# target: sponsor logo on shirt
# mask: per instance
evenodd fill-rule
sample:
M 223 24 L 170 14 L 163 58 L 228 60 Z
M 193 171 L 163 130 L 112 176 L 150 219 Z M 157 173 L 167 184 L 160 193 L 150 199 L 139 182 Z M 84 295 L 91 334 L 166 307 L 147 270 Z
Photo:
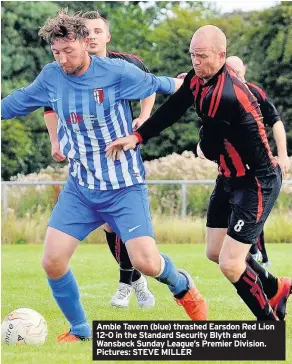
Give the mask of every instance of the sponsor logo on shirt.
M 78 124 L 82 122 L 83 121 L 82 116 L 81 116 L 74 112 L 72 112 L 68 115 L 70 116 L 66 119 L 67 124 Z

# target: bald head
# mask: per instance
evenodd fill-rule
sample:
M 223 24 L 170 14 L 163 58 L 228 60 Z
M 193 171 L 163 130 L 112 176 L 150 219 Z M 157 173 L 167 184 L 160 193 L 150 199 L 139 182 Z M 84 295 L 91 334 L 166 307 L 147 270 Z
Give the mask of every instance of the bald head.
M 200 78 L 207 80 L 213 77 L 220 69 L 224 65 L 226 57 L 226 37 L 222 30 L 217 27 L 213 25 L 206 25 L 199 28 L 194 34 L 191 41 L 190 47 L 190 51 L 192 59 L 193 66 L 196 73 Z
M 231 56 L 226 59 L 226 64 L 234 70 L 242 80 L 245 80 L 245 76 L 246 68 L 243 62 L 240 57 L 235 56 Z
M 227 43 L 225 35 L 221 29 L 213 25 L 206 25 L 201 27 L 194 33 L 194 34 L 192 38 L 191 44 L 194 43 L 194 45 L 198 45 L 199 46 L 203 45 L 212 49 L 215 51 L 221 51 L 226 53 L 226 43 Z

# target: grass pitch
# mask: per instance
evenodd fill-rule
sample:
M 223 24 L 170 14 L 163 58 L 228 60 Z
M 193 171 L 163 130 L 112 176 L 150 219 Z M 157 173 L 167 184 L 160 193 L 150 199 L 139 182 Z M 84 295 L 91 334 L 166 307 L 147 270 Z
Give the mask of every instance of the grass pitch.
M 63 332 L 66 324 L 51 295 L 41 264 L 42 246 L 38 245 L 2 245 L 2 318 L 11 311 L 19 307 L 31 308 L 41 313 L 47 319 L 49 334 L 46 344 L 38 347 L 28 346 L 21 346 L 15 347 L 2 344 L 2 362 L 6 364 L 35 364 L 76 363 L 80 364 L 92 362 L 91 343 L 80 343 L 68 345 L 57 345 L 55 341 L 57 334 Z M 167 287 L 149 278 L 149 285 L 156 298 L 156 305 L 154 309 L 144 310 L 139 307 L 133 293 L 129 309 L 120 309 L 109 306 L 109 302 L 117 287 L 118 275 L 118 268 L 106 245 L 81 245 L 73 257 L 71 267 L 78 280 L 83 304 L 89 320 L 184 320 L 188 319 L 182 308 L 175 304 Z M 160 250 L 173 258 L 177 266 L 188 270 L 193 277 L 196 284 L 209 303 L 209 320 L 254 320 L 253 316 L 239 298 L 231 284 L 222 276 L 217 265 L 208 261 L 205 257 L 204 246 L 200 245 L 161 245 Z M 272 264 L 270 271 L 279 276 L 284 275 L 292 276 L 291 252 L 292 244 L 274 244 L 267 247 Z M 288 315 L 286 323 L 287 336 L 286 341 L 286 363 L 292 363 L 292 315 Z M 288 305 L 288 311 L 292 312 L 292 297 Z M 180 360 L 172 363 L 182 363 Z M 258 361 L 254 363 L 264 363 Z

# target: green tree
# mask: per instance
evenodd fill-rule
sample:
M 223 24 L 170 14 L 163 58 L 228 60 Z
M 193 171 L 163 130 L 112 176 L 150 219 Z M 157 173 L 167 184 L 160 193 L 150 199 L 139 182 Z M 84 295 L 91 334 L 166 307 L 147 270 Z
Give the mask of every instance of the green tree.
M 24 174 L 28 173 L 28 162 L 30 157 L 32 153 L 32 142 L 29 131 L 26 127 L 21 121 L 17 120 L 13 120 L 13 122 L 9 121 L 4 121 L 1 123 L 2 141 L 1 139 L 2 145 L 1 163 L 2 167 L 2 178 L 5 180 L 9 179 L 9 177 L 18 173 L 22 173 Z
M 26 85 L 33 81 L 45 64 L 52 61 L 52 56 L 49 47 L 42 41 L 38 35 L 38 30 L 48 17 L 54 15 L 58 9 L 57 5 L 52 2 L 2 2 L 2 93 L 2 97 L 5 96 L 13 90 Z M 7 179 L 18 173 L 24 174 L 37 171 L 41 168 L 46 166 L 52 162 L 50 154 L 50 147 L 41 109 L 24 118 L 3 123 L 2 130 L 2 178 Z
M 288 154 L 292 155 L 292 108 L 290 100 L 290 96 L 292 91 L 292 36 L 292 4 L 287 3 L 283 3 L 271 8 L 261 11 L 238 14 L 244 22 L 239 30 L 239 33 L 233 34 L 231 48 L 232 52 L 228 55 L 237 55 L 241 57 L 247 66 L 246 80 L 259 84 L 266 91 L 269 97 L 274 103 L 279 111 L 284 122 L 287 134 Z M 276 151 L 275 144 L 273 140 L 271 130 L 268 130 L 274 154 Z
M 292 107 L 291 103 L 292 85 L 292 4 L 282 3 L 273 8 L 254 14 L 250 21 L 254 24 L 245 35 L 245 42 L 250 45 L 249 52 L 244 54 L 248 65 L 250 79 L 260 84 L 274 102 L 279 111 L 284 122 L 287 134 L 288 150 L 290 156 L 292 153 Z
M 1 44 L 2 48 L 2 95 L 5 96 L 14 89 L 25 85 L 31 82 L 41 70 L 44 65 L 52 60 L 52 57 L 48 46 L 44 44 L 38 35 L 38 30 L 48 17 L 54 15 L 58 8 L 53 2 L 5 2 L 1 4 L 2 9 L 1 13 L 2 19 L 2 40 Z
M 151 70 L 158 75 L 166 75 L 175 77 L 182 72 L 188 72 L 192 67 L 189 51 L 189 46 L 191 38 L 195 30 L 202 25 L 216 21 L 217 15 L 211 8 L 205 8 L 200 2 L 194 7 L 182 7 L 178 4 L 174 5 L 166 19 L 153 29 L 153 31 L 149 36 L 153 46 L 148 54 L 145 58 L 150 66 Z M 143 149 L 143 155 L 144 159 L 151 159 L 166 155 L 173 152 L 181 153 L 185 150 L 194 150 L 197 142 L 199 138 L 198 133 L 198 127 L 200 122 L 194 111 L 191 109 L 173 126 L 163 131 L 160 136 L 149 141 Z M 165 96 L 157 96 L 156 108 L 167 99 Z

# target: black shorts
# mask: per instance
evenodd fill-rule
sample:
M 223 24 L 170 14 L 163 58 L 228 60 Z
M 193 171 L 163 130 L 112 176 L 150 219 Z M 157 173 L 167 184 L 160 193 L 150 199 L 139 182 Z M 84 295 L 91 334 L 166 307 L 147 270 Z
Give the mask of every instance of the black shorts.
M 227 228 L 227 234 L 234 239 L 240 242 L 250 244 L 256 244 L 258 237 L 263 229 L 264 224 L 280 192 L 282 181 L 281 169 L 278 165 L 268 176 L 260 177 L 249 176 L 231 179 L 218 176 L 215 187 L 210 198 L 207 215 L 207 222 L 206 226 L 212 228 Z

